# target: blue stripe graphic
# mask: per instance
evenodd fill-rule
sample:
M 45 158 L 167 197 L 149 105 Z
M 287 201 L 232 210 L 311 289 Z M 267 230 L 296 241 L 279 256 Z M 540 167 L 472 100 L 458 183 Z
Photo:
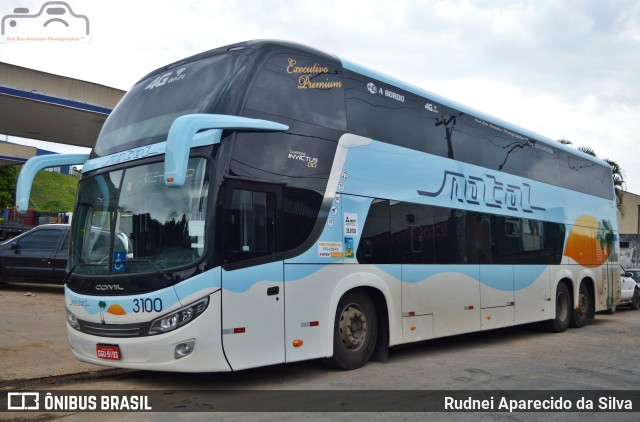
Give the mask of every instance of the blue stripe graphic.
M 86 103 L 61 98 L 43 94 L 0 86 L 0 95 L 6 95 L 43 102 L 86 111 L 108 115 L 111 113 L 112 109 Z

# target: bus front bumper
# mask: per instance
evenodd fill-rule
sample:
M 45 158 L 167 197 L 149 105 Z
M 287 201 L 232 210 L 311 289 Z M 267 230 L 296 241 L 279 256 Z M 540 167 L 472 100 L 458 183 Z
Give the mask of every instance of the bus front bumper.
M 166 334 L 131 338 L 113 338 L 90 335 L 76 330 L 67 323 L 68 335 L 72 351 L 78 360 L 99 365 L 122 368 L 144 370 L 182 372 L 225 372 L 231 370 L 224 356 L 221 340 L 221 315 L 219 307 L 214 305 L 220 303 L 219 291 L 210 295 L 210 304 L 205 311 L 190 323 Z M 112 358 L 98 358 L 98 349 L 105 349 L 116 350 L 118 359 L 114 359 L 116 353 L 102 354 Z

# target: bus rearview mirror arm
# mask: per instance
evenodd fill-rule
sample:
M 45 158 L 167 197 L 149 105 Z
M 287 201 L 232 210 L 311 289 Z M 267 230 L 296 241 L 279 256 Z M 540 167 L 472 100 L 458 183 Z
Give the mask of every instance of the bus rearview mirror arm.
M 49 155 L 43 155 L 30 158 L 24 165 L 20 172 L 16 189 L 16 209 L 20 212 L 26 212 L 28 209 L 28 204 L 33 181 L 38 171 L 45 168 L 69 165 L 83 165 L 89 158 L 89 154 L 51 154 Z
M 183 186 L 185 181 L 188 162 L 189 152 L 192 147 L 220 143 L 223 129 L 244 130 L 275 131 L 286 131 L 290 127 L 276 122 L 229 115 L 203 114 L 189 114 L 177 118 L 171 125 L 166 143 L 165 168 L 164 180 L 166 186 L 173 187 Z M 208 136 L 206 142 L 197 142 L 196 134 L 203 130 L 214 130 L 213 136 Z

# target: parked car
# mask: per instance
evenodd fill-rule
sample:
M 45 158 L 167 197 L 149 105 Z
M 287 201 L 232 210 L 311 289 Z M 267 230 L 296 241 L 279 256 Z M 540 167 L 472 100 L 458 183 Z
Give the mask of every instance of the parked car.
M 621 279 L 620 290 L 621 288 L 620 300 L 611 311 L 615 313 L 615 307 L 620 306 L 629 306 L 633 309 L 636 310 L 640 309 L 640 289 L 637 282 L 632 278 L 633 273 L 627 271 L 621 266 Z
M 640 269 L 626 269 L 627 273 L 631 273 L 631 277 L 637 282 L 640 287 Z
M 62 283 L 65 277 L 68 258 L 70 224 L 45 224 L 36 227 L 12 239 L 0 244 L 0 281 L 21 281 L 55 283 Z

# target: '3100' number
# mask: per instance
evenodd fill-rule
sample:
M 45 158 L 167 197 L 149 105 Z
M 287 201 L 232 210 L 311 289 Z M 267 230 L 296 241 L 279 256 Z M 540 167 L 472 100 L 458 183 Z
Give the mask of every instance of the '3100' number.
M 146 298 L 142 299 L 133 299 L 133 313 L 142 313 L 161 312 L 163 308 L 163 304 L 161 298 L 150 299 L 152 298 Z

